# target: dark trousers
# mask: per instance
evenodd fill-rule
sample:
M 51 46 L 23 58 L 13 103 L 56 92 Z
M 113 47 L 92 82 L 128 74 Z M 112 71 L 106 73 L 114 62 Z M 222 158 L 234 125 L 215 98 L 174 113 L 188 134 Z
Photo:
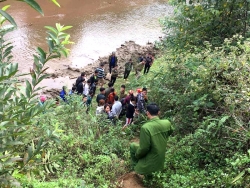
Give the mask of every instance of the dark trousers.
M 125 69 L 124 75 L 124 79 L 127 79 L 130 73 L 130 71 L 126 70 Z
M 111 72 L 112 68 L 116 67 L 113 65 L 109 65 L 109 71 L 111 75 Z
M 110 81 L 114 86 L 115 80 L 116 82 L 116 77 L 111 76 L 111 81 Z
M 144 74 L 148 73 L 150 68 L 150 65 L 146 65 L 145 63 L 144 70 Z

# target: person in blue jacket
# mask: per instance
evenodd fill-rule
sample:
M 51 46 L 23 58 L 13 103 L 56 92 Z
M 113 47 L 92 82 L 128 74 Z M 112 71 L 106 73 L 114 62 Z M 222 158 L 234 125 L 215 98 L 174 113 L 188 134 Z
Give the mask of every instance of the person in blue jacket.
M 115 56 L 115 52 L 111 52 L 113 53 L 109 56 L 109 69 L 110 75 L 112 70 L 115 66 L 117 66 L 117 64 L 118 60 L 116 54 Z
M 66 102 L 66 98 L 65 97 L 67 94 L 66 90 L 66 86 L 64 86 L 63 85 L 62 90 L 60 93 L 60 98 L 64 101 Z

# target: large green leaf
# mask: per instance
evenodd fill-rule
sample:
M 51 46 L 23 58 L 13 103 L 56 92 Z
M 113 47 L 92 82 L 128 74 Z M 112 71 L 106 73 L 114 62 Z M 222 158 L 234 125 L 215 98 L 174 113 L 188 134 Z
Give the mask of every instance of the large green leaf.
M 3 7 L 2 10 L 6 11 L 10 6 L 11 5 L 7 5 Z
M 45 28 L 53 32 L 54 32 L 57 36 L 58 32 L 54 27 L 49 26 L 45 26 Z
M 46 55 L 46 54 L 42 48 L 38 47 L 37 46 L 37 51 L 40 55 L 41 59 L 40 57 L 40 60 L 43 65 L 45 63 Z
M 41 14 L 44 15 L 44 14 L 39 4 L 34 0 L 18 0 L 26 3 L 29 5 Z
M 2 25 L 6 20 L 6 18 L 2 16 L 0 18 L 0 24 Z M 11 6 L 9 5 L 7 5 L 3 7 L 2 10 L 5 11 Z
M 244 176 L 245 172 L 245 170 L 244 170 L 239 174 L 238 175 L 238 176 L 233 179 L 232 183 L 234 183 Z
M 74 26 L 65 26 L 61 28 L 61 32 L 62 31 L 72 28 Z
M 4 10 L 0 10 L 0 14 L 8 20 L 13 26 L 17 27 L 17 25 L 13 18 L 6 12 Z

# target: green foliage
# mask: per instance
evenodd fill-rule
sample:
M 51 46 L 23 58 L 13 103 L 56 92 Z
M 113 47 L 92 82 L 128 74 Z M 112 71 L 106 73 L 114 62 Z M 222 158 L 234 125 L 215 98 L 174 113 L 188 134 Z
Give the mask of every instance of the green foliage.
M 128 147 L 129 149 L 129 137 L 120 133 L 122 125 L 118 121 L 115 127 L 106 116 L 101 116 L 95 117 L 90 114 L 86 114 L 86 106 L 83 105 L 81 96 L 73 94 L 73 95 L 67 97 L 67 103 L 63 102 L 57 107 L 48 111 L 40 116 L 35 118 L 33 123 L 46 130 L 48 128 L 57 126 L 59 131 L 58 136 L 61 140 L 60 144 L 49 143 L 47 150 L 51 152 L 51 156 L 58 156 L 58 160 L 51 163 L 51 167 L 46 170 L 45 165 L 39 168 L 40 173 L 35 176 L 29 184 L 34 186 L 38 183 L 34 179 L 40 178 L 42 183 L 44 183 L 42 180 L 49 180 L 51 183 L 47 185 L 51 187 L 55 179 L 72 179 L 76 180 L 74 185 L 70 184 L 70 182 L 65 181 L 64 187 L 79 187 L 82 181 L 88 187 L 116 187 L 117 178 L 127 171 L 127 167 L 129 162 Z M 23 187 L 26 183 L 25 179 L 21 178 Z
M 206 41 L 204 49 L 197 48 L 177 54 L 170 48 L 155 64 L 159 65 L 153 69 L 149 75 L 141 80 L 141 85 L 146 85 L 150 90 L 148 95 L 150 101 L 154 101 L 160 105 L 161 109 L 161 116 L 169 118 L 176 125 L 175 140 L 169 143 L 169 150 L 167 151 L 165 163 L 166 167 L 164 171 L 155 174 L 151 183 L 160 187 L 247 187 L 249 180 L 248 168 L 249 166 L 249 156 L 247 152 L 250 146 L 249 127 L 249 86 L 250 82 L 249 78 L 250 68 L 249 62 L 250 44 L 249 38 L 243 41 L 241 36 L 236 35 L 231 39 L 226 39 L 221 47 L 215 47 Z M 234 167 L 236 156 L 238 156 L 240 162 Z
M 223 43 L 225 38 L 231 38 L 234 34 L 239 34 L 245 37 L 249 37 L 249 9 L 250 11 L 249 1 L 245 0 L 234 0 L 230 1 L 226 0 L 208 0 L 204 1 L 196 0 L 173 0 L 169 2 L 176 6 L 176 8 L 174 12 L 174 16 L 170 16 L 163 20 L 161 22 L 166 33 L 166 36 L 164 44 L 172 48 L 181 50 L 183 49 L 188 50 L 194 46 L 203 46 L 203 41 L 208 41 L 214 46 L 219 46 Z
M 36 87 L 46 76 L 44 66 L 50 59 L 56 58 L 62 55 L 67 55 L 68 51 L 64 45 L 70 43 L 68 34 L 64 33 L 53 38 L 49 36 L 46 40 L 55 47 L 47 54 L 43 49 L 38 47 L 37 50 L 38 54 L 34 54 L 34 61 L 33 70 L 30 71 L 31 79 L 26 79 L 25 86 L 20 86 L 18 80 L 21 76 L 16 76 L 18 69 L 18 63 L 12 63 L 11 60 L 12 56 L 11 51 L 13 47 L 10 43 L 6 43 L 4 39 L 5 35 L 12 31 L 14 28 L 13 26 L 3 25 L 5 21 L 9 21 L 12 25 L 16 26 L 16 25 L 12 17 L 4 11 L 10 6 L 6 6 L 2 10 L 0 34 L 0 88 L 1 92 L 0 103 L 0 107 L 1 111 L 0 116 L 0 146 L 1 150 L 0 159 L 0 182 L 1 188 L 8 185 L 19 186 L 19 184 L 13 177 L 13 175 L 26 174 L 30 177 L 32 173 L 37 173 L 37 166 L 46 163 L 49 159 L 49 152 L 46 153 L 45 149 L 51 140 L 58 141 L 57 136 L 58 129 L 55 127 L 50 127 L 45 130 L 33 124 L 32 119 L 54 105 L 53 101 L 46 102 L 43 106 L 39 105 L 37 99 L 36 100 L 37 92 L 42 88 Z M 55 30 L 59 32 L 58 33 L 69 28 L 68 26 L 64 27 L 57 23 Z M 32 1 L 24 1 L 28 3 Z

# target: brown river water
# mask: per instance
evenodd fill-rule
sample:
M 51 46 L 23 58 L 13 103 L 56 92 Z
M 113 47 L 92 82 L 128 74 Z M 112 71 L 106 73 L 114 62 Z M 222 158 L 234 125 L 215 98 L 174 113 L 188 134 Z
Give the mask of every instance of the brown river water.
M 37 0 L 44 12 L 44 17 L 24 3 L 12 0 L 9 0 L 0 4 L 2 5 L 9 4 L 12 6 L 7 10 L 15 19 L 18 25 L 18 29 L 11 33 L 8 37 L 14 44 L 14 61 L 19 63 L 19 68 L 20 72 L 27 72 L 33 63 L 33 54 L 37 45 L 47 50 L 47 46 L 45 41 L 46 33 L 45 25 L 50 26 L 55 26 L 55 22 L 64 25 L 70 25 L 74 27 L 68 31 L 74 44 L 69 47 L 71 51 L 69 57 L 49 63 L 50 72 L 70 66 L 80 68 L 92 63 L 100 57 L 108 55 L 126 41 L 132 40 L 140 45 L 144 45 L 148 42 L 153 42 L 159 39 L 163 34 L 159 23 L 159 19 L 171 14 L 173 12 L 173 8 L 167 4 L 167 0 L 77 0 L 57 0 L 61 7 L 60 9 L 48 0 Z

